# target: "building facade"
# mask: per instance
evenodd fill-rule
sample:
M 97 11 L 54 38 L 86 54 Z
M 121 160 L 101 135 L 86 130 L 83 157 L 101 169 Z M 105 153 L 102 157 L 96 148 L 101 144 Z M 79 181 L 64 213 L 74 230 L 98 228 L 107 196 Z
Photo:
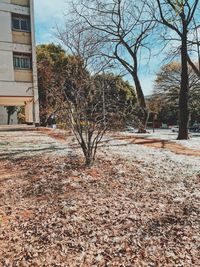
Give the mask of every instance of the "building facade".
M 29 124 L 39 124 L 39 101 L 38 97 L 37 74 L 36 52 L 35 47 L 34 15 L 34 5 L 33 0 L 0 0 L 0 106 L 25 106 L 25 121 Z

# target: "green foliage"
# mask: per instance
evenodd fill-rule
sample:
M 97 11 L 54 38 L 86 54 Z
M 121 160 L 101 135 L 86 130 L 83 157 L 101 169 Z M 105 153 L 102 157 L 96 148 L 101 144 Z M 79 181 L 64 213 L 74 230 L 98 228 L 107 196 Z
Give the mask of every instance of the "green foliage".
M 66 59 L 65 52 L 60 45 L 56 45 L 52 43 L 50 44 L 46 44 L 38 45 L 37 48 L 37 59 L 39 63 L 43 61 L 45 61 L 54 66 L 58 64 L 62 63 L 63 59 Z
M 121 128 L 122 127 L 126 124 L 130 114 L 135 106 L 137 102 L 137 100 L 134 88 L 130 85 L 128 81 L 124 81 L 121 76 L 116 76 L 112 74 L 103 74 L 95 77 L 96 81 L 100 83 L 105 83 L 105 107 L 107 115 L 109 118 L 111 123 L 110 124 L 111 127 Z
M 9 116 L 10 116 L 14 114 L 17 110 L 17 107 L 15 106 L 8 106 L 6 107 L 7 113 Z
M 63 98 L 61 89 L 65 78 L 66 72 L 70 65 L 72 61 L 71 57 L 67 57 L 64 51 L 61 46 L 53 44 L 49 44 L 39 45 L 37 48 L 38 75 L 39 98 L 40 102 L 40 119 L 42 125 L 46 125 L 49 116 L 53 113 L 57 111 L 61 107 Z
M 122 77 L 111 74 L 103 74 L 94 76 L 86 70 L 82 59 L 75 56 L 67 55 L 61 46 L 53 44 L 46 44 L 37 46 L 38 74 L 38 79 L 40 103 L 40 110 L 41 122 L 45 125 L 49 116 L 53 113 L 61 110 L 64 101 L 63 88 L 66 95 L 73 103 L 75 100 L 75 95 L 78 91 L 80 94 L 80 88 L 84 87 L 81 93 L 87 94 L 89 89 L 91 95 L 91 87 L 88 83 L 89 79 L 95 80 L 96 85 L 95 88 L 103 88 L 101 83 L 107 83 L 104 90 L 106 115 L 113 118 L 112 122 L 114 124 L 118 123 L 122 125 L 125 124 L 127 115 L 131 110 L 133 106 L 137 101 L 134 89 L 128 82 L 123 80 Z
M 173 121 L 173 122 L 178 120 L 178 116 L 179 96 L 181 80 L 181 64 L 178 62 L 172 62 L 163 66 L 157 75 L 155 82 L 154 95 L 151 100 L 155 106 L 159 107 L 158 114 L 159 112 L 159 118 L 165 122 L 169 121 Z M 200 83 L 199 79 L 191 68 L 189 70 L 189 104 L 192 124 L 196 120 L 200 120 Z M 160 105 L 158 105 L 158 100 L 162 101 Z

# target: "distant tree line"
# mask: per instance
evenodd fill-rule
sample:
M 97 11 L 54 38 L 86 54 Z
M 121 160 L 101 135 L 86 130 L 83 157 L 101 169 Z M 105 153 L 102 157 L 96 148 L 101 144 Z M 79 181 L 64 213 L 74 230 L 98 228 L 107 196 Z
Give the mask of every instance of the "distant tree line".
M 175 61 L 168 64 L 164 65 L 156 75 L 156 79 L 154 85 L 154 90 L 152 96 L 148 100 L 149 109 L 157 114 L 157 121 L 162 122 L 169 125 L 173 125 L 178 123 L 179 119 L 179 94 L 180 90 L 181 70 L 181 63 Z M 189 102 L 190 117 L 189 121 L 191 126 L 196 122 L 200 123 L 200 80 L 191 67 L 189 67 L 189 99 L 188 104 Z

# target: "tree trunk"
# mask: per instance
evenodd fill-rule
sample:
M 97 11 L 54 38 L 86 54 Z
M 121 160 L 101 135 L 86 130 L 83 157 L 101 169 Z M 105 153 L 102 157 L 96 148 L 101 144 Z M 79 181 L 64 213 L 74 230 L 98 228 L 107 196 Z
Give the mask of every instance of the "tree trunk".
M 11 116 L 8 112 L 7 123 L 7 125 L 10 125 L 10 120 Z
M 134 72 L 133 70 L 132 75 L 135 85 L 136 92 L 137 94 L 138 102 L 141 108 L 145 109 L 147 108 L 145 99 L 141 84 L 138 76 L 138 67 L 137 56 L 135 53 L 133 58 L 134 64 Z
M 85 165 L 88 169 L 89 168 L 93 165 L 93 158 L 92 160 L 91 156 L 86 156 L 85 159 Z
M 189 77 L 188 73 L 187 54 L 187 25 L 185 19 L 183 19 L 183 33 L 182 37 L 181 56 L 181 63 L 182 67 L 181 76 L 181 86 L 179 98 L 179 129 L 178 140 L 184 140 L 189 138 L 188 132 L 189 116 L 189 110 L 188 103 L 189 95 L 188 97 L 189 91 Z
M 142 122 L 143 126 L 139 128 L 139 133 L 146 133 L 146 129 L 149 116 L 149 112 L 147 108 L 145 98 L 142 89 L 140 81 L 137 74 L 137 71 L 136 71 L 132 73 L 132 75 L 134 80 L 136 92 L 137 93 L 137 97 L 139 105 L 142 110 L 144 114 Z
M 85 159 L 85 166 L 89 168 L 90 167 L 93 165 L 94 159 L 93 154 L 92 156 L 92 151 L 91 144 L 88 145 L 88 148 L 83 140 L 82 140 L 81 146 Z

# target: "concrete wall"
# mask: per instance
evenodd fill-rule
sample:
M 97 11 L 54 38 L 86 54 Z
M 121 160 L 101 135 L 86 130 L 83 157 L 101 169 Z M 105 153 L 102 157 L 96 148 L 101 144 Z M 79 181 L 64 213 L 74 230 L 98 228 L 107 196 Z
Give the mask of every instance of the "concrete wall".
M 2 42 L 12 42 L 12 35 L 11 18 L 11 13 L 9 13 L 5 8 L 4 9 L 5 3 L 3 7 L 2 5 L 4 4 L 0 4 L 0 21 L 1 29 L 0 40 Z
M 12 51 L 0 51 L 0 83 L 9 82 L 14 82 L 14 77 L 13 60 L 13 55 Z M 2 89 L 0 86 L 0 96 L 2 93 Z M 10 92 L 5 92 L 8 93 Z M 0 15 L 1 17 L 1 13 Z
M 11 17 L 11 13 L 13 13 L 25 15 L 30 15 L 30 8 L 25 6 L 16 5 L 12 4 L 10 4 L 10 1 L 5 1 L 1 2 L 3 1 L 1 0 L 0 5 L 0 10 L 5 12 L 9 12 Z
M 3 96 L 21 96 L 25 97 L 29 96 L 33 96 L 33 88 L 32 83 L 22 82 L 1 82 L 0 80 L 0 97 Z

